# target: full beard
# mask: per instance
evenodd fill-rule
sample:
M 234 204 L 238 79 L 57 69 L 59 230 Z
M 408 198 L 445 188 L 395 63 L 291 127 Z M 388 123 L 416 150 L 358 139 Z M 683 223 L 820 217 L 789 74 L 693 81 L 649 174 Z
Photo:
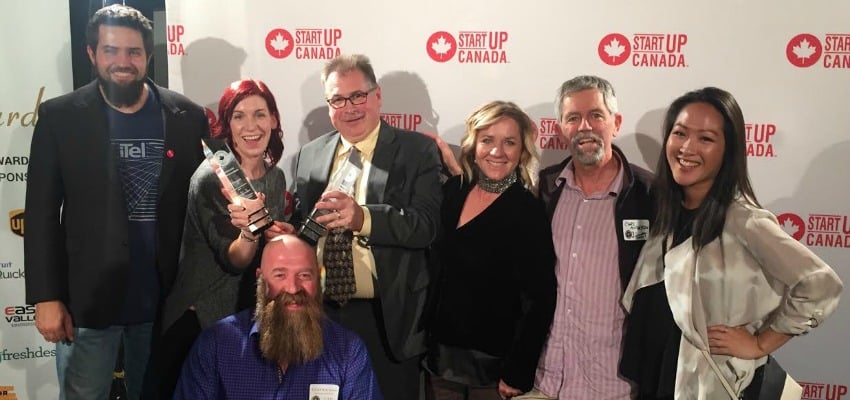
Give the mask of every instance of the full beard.
M 107 101 L 111 104 L 117 107 L 126 107 L 136 104 L 141 98 L 145 81 L 144 77 L 125 84 L 119 84 L 98 73 L 98 82 Z
M 255 318 L 259 326 L 259 342 L 261 352 L 265 358 L 286 365 L 299 364 L 316 359 L 321 355 L 323 348 L 323 338 L 321 322 L 323 315 L 320 300 L 312 298 L 302 291 L 295 294 L 291 294 L 284 292 L 272 299 L 266 299 L 265 285 L 262 281 L 258 281 L 257 298 L 257 306 L 255 312 Z M 300 304 L 303 308 L 296 310 L 288 310 L 284 308 L 289 304 Z
M 594 165 L 599 163 L 603 158 L 605 149 L 604 142 L 600 136 L 590 131 L 581 131 L 570 141 L 570 152 L 578 162 L 584 165 Z M 580 142 L 588 139 L 591 139 L 597 146 L 596 150 L 594 151 L 583 152 L 580 147 Z

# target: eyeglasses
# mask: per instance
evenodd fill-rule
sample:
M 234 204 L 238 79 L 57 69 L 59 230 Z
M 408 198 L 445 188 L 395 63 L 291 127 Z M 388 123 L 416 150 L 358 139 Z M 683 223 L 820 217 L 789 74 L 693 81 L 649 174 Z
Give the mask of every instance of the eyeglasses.
M 335 109 L 340 109 L 346 106 L 346 103 L 349 102 L 353 105 L 360 105 L 366 103 L 369 93 L 373 92 L 378 87 L 376 86 L 369 89 L 365 92 L 361 91 L 357 91 L 353 93 L 348 97 L 339 96 L 335 96 L 331 98 L 326 100 L 329 105 Z

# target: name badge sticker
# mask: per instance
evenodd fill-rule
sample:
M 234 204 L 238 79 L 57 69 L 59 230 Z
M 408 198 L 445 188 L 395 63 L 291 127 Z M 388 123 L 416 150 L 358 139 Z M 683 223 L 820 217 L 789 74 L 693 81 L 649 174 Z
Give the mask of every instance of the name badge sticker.
M 650 225 L 649 220 L 643 219 L 625 219 L 623 222 L 623 232 L 624 240 L 629 241 L 645 241 L 648 237 Z
M 338 400 L 339 392 L 339 386 L 334 384 L 311 384 L 309 388 L 309 400 Z

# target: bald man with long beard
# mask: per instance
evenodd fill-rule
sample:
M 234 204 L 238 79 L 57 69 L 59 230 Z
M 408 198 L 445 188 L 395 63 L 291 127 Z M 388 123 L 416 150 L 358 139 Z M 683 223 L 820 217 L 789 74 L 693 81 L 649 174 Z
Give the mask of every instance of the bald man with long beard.
M 369 399 L 382 399 L 365 346 L 359 337 L 324 316 L 318 266 L 315 251 L 296 236 L 284 235 L 271 240 L 264 249 L 260 267 L 257 271 L 257 305 L 253 315 L 247 310 L 221 320 L 200 335 L 184 365 L 174 399 Z

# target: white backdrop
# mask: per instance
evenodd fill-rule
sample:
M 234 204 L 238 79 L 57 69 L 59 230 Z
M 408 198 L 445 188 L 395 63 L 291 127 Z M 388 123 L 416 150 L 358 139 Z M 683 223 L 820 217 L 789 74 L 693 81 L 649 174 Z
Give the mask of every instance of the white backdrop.
M 68 2 L 54 0 L 0 1 L 0 15 L 4 16 L 0 29 L 0 52 L 3 67 L 0 71 L 0 152 L 0 214 L 4 222 L 0 234 L 0 342 L 0 400 L 56 398 L 58 389 L 55 368 L 55 346 L 43 340 L 34 327 L 34 307 L 25 305 L 23 243 L 26 172 L 31 139 L 39 103 L 72 90 L 71 51 Z
M 382 86 L 386 121 L 405 128 L 438 133 L 450 143 L 459 144 L 465 118 L 476 106 L 494 99 L 512 100 L 527 110 L 541 128 L 538 143 L 545 167 L 565 157 L 554 124 L 553 97 L 560 82 L 579 74 L 597 74 L 610 80 L 616 87 L 624 124 L 616 142 L 633 162 L 653 168 L 660 148 L 660 120 L 669 101 L 688 90 L 712 84 L 731 91 L 740 102 L 751 130 L 751 174 L 760 202 L 779 216 L 787 229 L 834 267 L 846 282 L 850 282 L 850 192 L 845 175 L 850 165 L 850 119 L 846 110 L 850 100 L 850 1 L 826 0 L 817 3 L 725 0 L 684 3 L 672 0 L 584 2 L 550 0 L 538 2 L 449 1 L 407 2 L 367 0 L 359 2 L 282 2 L 274 0 L 168 0 L 169 86 L 214 110 L 221 92 L 230 81 L 250 77 L 266 81 L 276 95 L 283 118 L 286 148 L 281 166 L 291 177 L 292 157 L 300 145 L 331 129 L 318 74 L 325 59 L 340 52 L 368 54 Z M 56 388 L 52 346 L 42 341 L 32 325 L 32 311 L 24 305 L 22 233 L 26 165 L 36 101 L 50 98 L 72 90 L 67 2 L 54 0 L 0 1 L 2 69 L 0 79 L 0 211 L 10 222 L 0 233 L 0 400 L 55 398 Z M 793 340 L 776 354 L 781 362 L 805 387 L 807 400 L 847 400 L 850 381 L 850 296 L 845 296 L 835 315 L 813 333 Z
M 544 167 L 565 157 L 554 126 L 553 96 L 561 82 L 578 74 L 597 74 L 610 80 L 616 88 L 624 125 L 616 142 L 633 162 L 654 168 L 660 148 L 660 125 L 666 105 L 683 92 L 711 84 L 732 91 L 742 106 L 750 131 L 750 168 L 757 195 L 764 206 L 780 216 L 781 222 L 836 269 L 845 282 L 850 283 L 850 188 L 844 175 L 850 166 L 850 119 L 846 110 L 850 100 L 850 1 L 832 0 L 815 3 L 759 1 L 680 2 L 672 0 L 584 2 L 568 1 L 513 2 L 432 0 L 425 2 L 367 1 L 353 2 L 311 2 L 184 0 L 167 2 L 170 86 L 215 111 L 219 95 L 229 82 L 242 78 L 263 79 L 275 93 L 284 123 L 286 151 L 282 165 L 291 177 L 293 156 L 301 145 L 330 129 L 319 75 L 324 60 L 341 52 L 369 55 L 383 90 L 383 111 L 388 122 L 410 129 L 435 132 L 454 145 L 460 142 L 465 118 L 476 106 L 494 99 L 512 100 L 526 109 L 539 125 Z M 776 354 L 782 363 L 800 381 L 806 382 L 806 399 L 846 399 L 850 381 L 850 304 L 846 295 L 836 314 L 813 333 L 793 340 Z

